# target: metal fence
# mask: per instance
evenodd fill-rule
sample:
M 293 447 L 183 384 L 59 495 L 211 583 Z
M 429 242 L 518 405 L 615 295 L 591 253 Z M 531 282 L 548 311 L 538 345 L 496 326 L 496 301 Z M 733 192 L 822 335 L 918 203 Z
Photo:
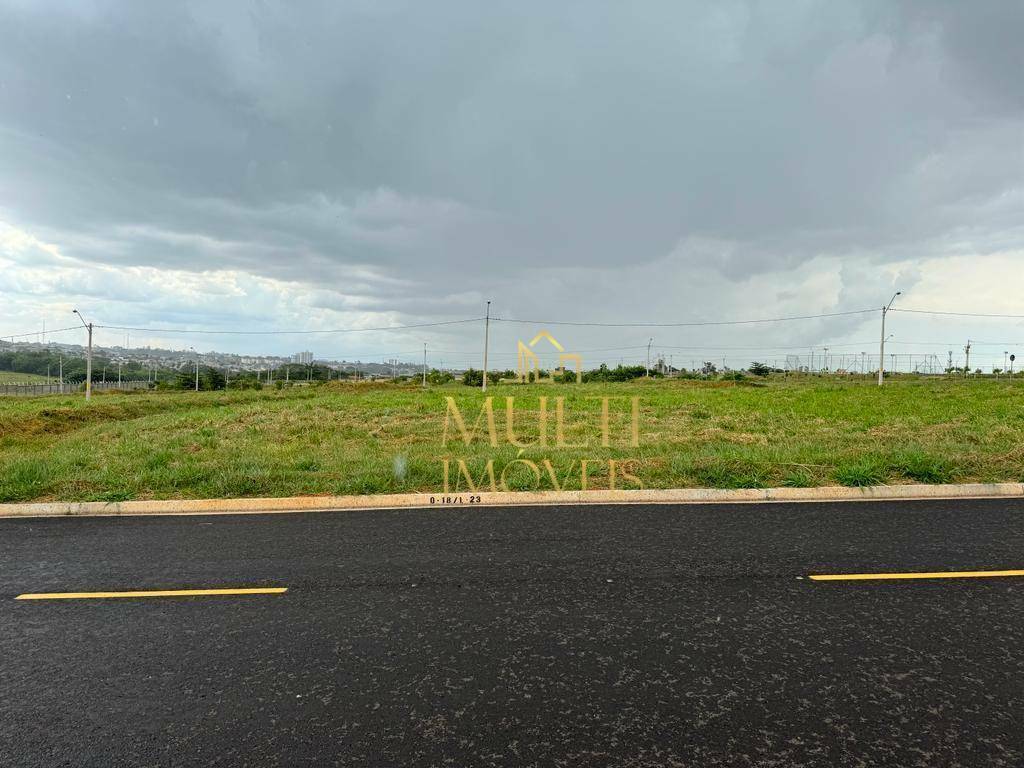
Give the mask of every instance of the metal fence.
M 0 384 L 0 396 L 6 395 L 17 396 L 36 396 L 54 394 L 70 394 L 84 392 L 84 383 L 77 383 L 23 384 L 13 382 Z M 93 382 L 92 387 L 94 391 L 106 391 L 147 389 L 151 383 L 143 379 L 138 381 L 106 382 Z

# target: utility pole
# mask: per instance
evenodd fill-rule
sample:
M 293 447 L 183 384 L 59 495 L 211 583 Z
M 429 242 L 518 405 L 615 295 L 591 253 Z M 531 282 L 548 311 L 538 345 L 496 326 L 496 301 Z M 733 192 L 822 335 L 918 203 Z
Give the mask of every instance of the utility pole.
M 195 363 L 195 391 L 198 392 L 199 390 L 199 356 L 196 352 Z M 195 352 L 194 348 L 190 348 L 194 352 Z
M 653 342 L 653 337 L 651 337 L 647 346 L 646 374 L 649 379 L 650 373 L 650 354 L 651 346 Z
M 965 379 L 969 374 L 970 366 L 969 361 L 971 345 L 969 338 L 965 347 Z
M 118 364 L 118 387 L 120 390 L 122 383 L 122 377 L 121 373 L 122 369 L 122 365 L 119 361 Z
M 87 370 L 86 373 L 86 390 L 85 397 L 87 401 L 91 399 L 92 381 L 92 344 L 93 324 L 85 322 L 80 312 L 74 308 L 73 313 L 78 315 L 83 325 L 87 329 L 88 335 L 88 341 L 86 363 Z
M 59 357 L 59 390 L 62 395 L 64 391 L 63 372 L 63 363 L 62 354 Z
M 953 367 L 952 364 L 952 354 L 953 354 L 952 350 L 948 350 L 947 371 L 947 375 L 951 372 Z
M 424 343 L 423 357 L 422 380 L 422 386 L 425 388 L 427 384 L 426 380 L 427 370 L 427 345 L 428 344 Z
M 487 300 L 485 322 L 485 340 L 483 364 L 482 391 L 486 391 L 487 387 L 488 354 L 489 340 L 489 310 L 491 302 Z
M 882 386 L 884 379 L 884 353 L 886 339 L 885 332 L 885 322 L 886 316 L 896 298 L 901 295 L 901 291 L 897 291 L 888 304 L 882 308 L 881 336 L 880 337 L 880 356 L 878 378 L 878 386 Z
M 1003 374 L 1006 375 L 1008 368 L 1008 355 L 1009 355 L 1008 351 L 1004 351 L 1004 359 Z

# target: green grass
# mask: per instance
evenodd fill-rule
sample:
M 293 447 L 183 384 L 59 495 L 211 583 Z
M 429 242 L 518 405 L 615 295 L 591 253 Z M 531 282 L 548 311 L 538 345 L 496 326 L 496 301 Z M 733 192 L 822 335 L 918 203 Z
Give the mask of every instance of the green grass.
M 601 385 L 500 385 L 493 388 L 498 448 L 483 442 L 442 444 L 446 396 L 453 396 L 470 426 L 483 403 L 481 392 L 457 384 L 424 391 L 415 386 L 345 384 L 256 392 L 98 394 L 88 406 L 80 395 L 0 398 L 0 501 L 181 498 L 442 491 L 442 459 L 463 459 L 476 479 L 491 458 L 497 471 L 518 458 L 531 460 L 542 471 L 541 489 L 550 488 L 545 458 L 564 488 L 580 488 L 580 460 L 590 460 L 588 488 L 609 487 L 608 459 L 633 460 L 630 469 L 649 488 L 688 487 L 752 488 L 756 487 L 1002 481 L 1024 481 L 1024 381 L 895 379 L 880 389 L 867 381 L 779 380 L 757 387 L 732 382 L 654 381 Z M 515 431 L 522 441 L 539 436 L 540 396 L 547 397 L 549 445 L 520 448 L 506 442 L 505 395 L 515 397 Z M 555 396 L 565 397 L 565 442 L 589 444 L 586 448 L 554 447 Z M 600 396 L 612 396 L 611 446 L 600 445 Z M 629 434 L 629 396 L 640 397 L 639 447 L 618 438 Z M 535 485 L 528 465 L 519 464 L 506 475 L 508 488 L 529 488 Z

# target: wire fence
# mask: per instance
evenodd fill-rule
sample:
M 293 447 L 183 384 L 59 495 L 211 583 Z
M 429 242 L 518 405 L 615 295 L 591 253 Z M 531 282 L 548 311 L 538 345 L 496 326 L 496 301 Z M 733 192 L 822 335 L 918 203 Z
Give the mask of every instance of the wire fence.
M 78 383 L 15 383 L 0 383 L 0 396 L 33 396 L 57 394 L 69 394 L 84 392 L 84 382 Z M 123 391 L 145 389 L 150 388 L 150 382 L 143 380 L 131 381 L 93 382 L 92 387 L 93 391 Z

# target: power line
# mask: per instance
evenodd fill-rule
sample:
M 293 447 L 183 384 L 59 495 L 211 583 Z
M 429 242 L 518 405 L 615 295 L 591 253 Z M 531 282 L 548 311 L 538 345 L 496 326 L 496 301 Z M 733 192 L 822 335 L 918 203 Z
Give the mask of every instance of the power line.
M 702 350 L 708 351 L 721 350 L 746 351 L 805 350 L 812 348 L 818 349 L 826 346 L 830 348 L 834 347 L 865 346 L 877 342 L 871 341 L 863 342 L 833 343 L 818 342 L 787 346 L 774 346 L 765 344 L 746 346 L 689 346 L 655 345 L 655 348 L 662 349 L 689 350 L 697 351 Z
M 907 308 L 899 308 L 893 307 L 890 311 L 922 314 L 943 315 L 970 317 L 1001 318 L 1011 318 L 1024 319 L 1024 315 L 1017 314 L 978 313 L 950 311 L 930 310 Z
M 304 335 L 391 331 L 443 326 L 483 321 L 483 317 L 445 321 L 381 327 L 314 330 L 277 330 L 255 331 L 199 329 L 163 328 L 149 328 L 95 324 L 94 328 L 159 333 L 203 334 L 218 335 Z
M 154 333 L 203 334 L 208 335 L 248 335 L 255 336 L 338 334 L 406 330 L 464 324 L 484 321 L 483 316 L 445 321 L 362 328 L 338 328 L 318 330 L 304 329 L 261 330 L 163 328 L 95 324 L 96 328 Z M 541 320 L 495 317 L 490 318 L 497 322 L 522 324 L 620 328 L 639 327 L 671 328 L 745 325 L 815 319 L 865 314 L 877 312 L 875 308 L 859 310 L 768 318 L 732 320 L 707 320 L 683 322 L 627 322 L 621 323 L 560 320 Z M 976 313 L 892 307 L 892 311 L 925 314 L 971 317 L 1006 318 L 1024 319 L 1024 315 L 1012 314 Z M 12 339 L 39 336 L 40 330 L 16 334 L 3 334 L 0 338 Z M 46 331 L 53 334 L 76 329 L 78 325 Z M 946 342 L 926 342 L 930 344 L 945 344 Z M 1013 342 L 990 342 L 996 344 Z
M 43 332 L 37 329 L 36 331 L 16 334 L 4 334 L 0 336 L 0 340 L 19 338 L 34 336 L 40 336 Z M 49 329 L 45 331 L 46 334 L 57 333 L 72 330 L 79 330 L 83 327 L 80 325 L 54 329 Z
M 691 327 L 740 325 L 814 319 L 871 313 L 878 312 L 877 308 L 829 313 L 771 318 L 740 320 L 679 322 L 675 323 L 654 323 L 650 322 L 630 323 L 609 323 L 595 322 L 513 319 L 509 318 L 491 317 L 492 321 L 526 324 L 598 327 Z

